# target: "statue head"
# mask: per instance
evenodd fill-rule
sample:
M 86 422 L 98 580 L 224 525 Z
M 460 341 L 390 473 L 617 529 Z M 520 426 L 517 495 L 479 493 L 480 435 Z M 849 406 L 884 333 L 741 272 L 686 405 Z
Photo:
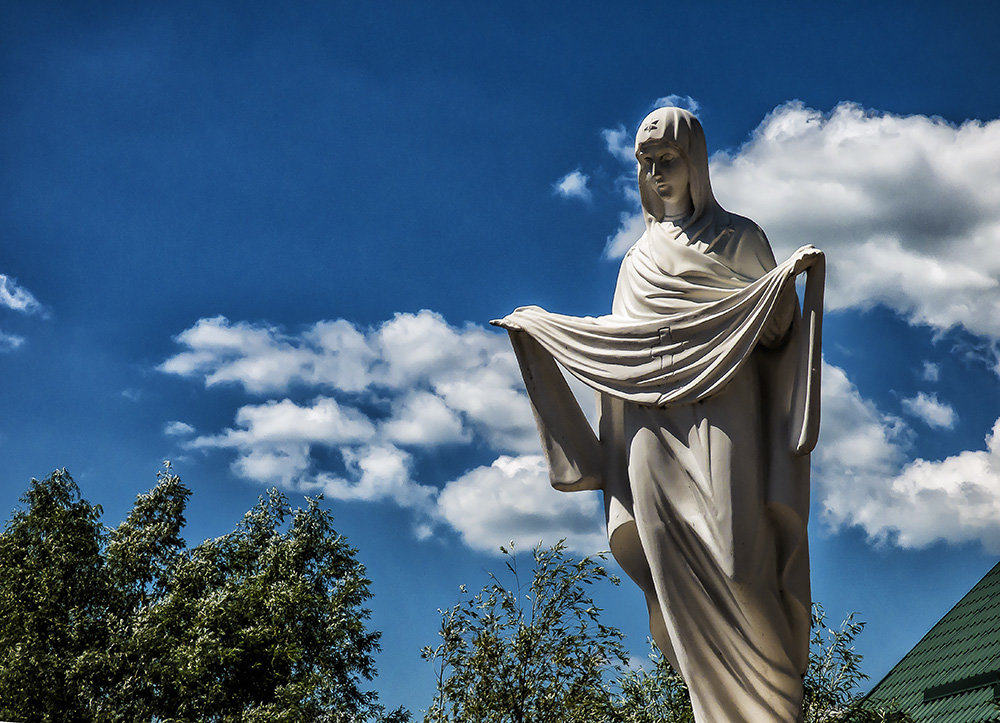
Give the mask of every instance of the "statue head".
M 639 126 L 634 147 L 638 163 L 639 194 L 648 218 L 661 221 L 665 215 L 675 215 L 678 208 L 686 207 L 691 210 L 690 218 L 693 221 L 717 205 L 709 181 L 707 149 L 703 130 L 697 118 L 688 111 L 675 107 L 658 108 L 645 117 Z M 665 209 L 674 208 L 675 214 L 667 214 Z M 684 181 L 687 185 L 685 190 L 681 186 Z

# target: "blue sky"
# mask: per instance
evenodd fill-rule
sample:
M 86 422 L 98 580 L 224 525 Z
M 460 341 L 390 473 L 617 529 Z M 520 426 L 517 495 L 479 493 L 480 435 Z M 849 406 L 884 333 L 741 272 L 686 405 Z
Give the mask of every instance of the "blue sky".
M 420 709 L 431 699 L 432 673 L 417 651 L 435 639 L 438 608 L 455 603 L 459 584 L 482 585 L 500 541 L 568 538 L 579 552 L 601 549 L 597 498 L 548 490 L 529 413 L 505 337 L 485 323 L 524 303 L 578 315 L 608 312 L 620 253 L 635 236 L 634 170 L 625 152 L 639 119 L 664 97 L 697 108 L 707 132 L 716 194 L 724 205 L 761 223 L 780 258 L 807 241 L 827 250 L 830 268 L 826 325 L 823 434 L 813 465 L 812 559 L 814 596 L 835 620 L 853 610 L 870 623 L 858 646 L 875 681 L 1000 557 L 1000 382 L 1000 122 L 998 12 L 994 4 L 856 3 L 781 5 L 770 11 L 740 3 L 635 4 L 626 9 L 565 3 L 442 4 L 274 3 L 36 3 L 4 3 L 0 23 L 0 509 L 11 510 L 31 479 L 65 465 L 114 525 L 168 457 L 193 492 L 187 537 L 192 543 L 229 530 L 267 485 L 280 485 L 293 497 L 321 490 L 373 579 L 373 624 L 384 633 L 377 685 L 386 703 Z M 645 650 L 644 606 L 636 589 L 602 593 L 607 621 L 623 627 L 637 656 Z

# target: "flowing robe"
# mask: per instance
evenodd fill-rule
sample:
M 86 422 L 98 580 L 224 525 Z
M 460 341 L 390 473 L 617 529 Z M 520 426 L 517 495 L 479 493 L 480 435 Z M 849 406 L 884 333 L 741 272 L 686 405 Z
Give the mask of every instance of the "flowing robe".
M 716 208 L 691 229 L 654 221 L 623 260 L 610 317 L 566 317 L 526 306 L 505 317 L 535 414 L 554 486 L 560 490 L 603 489 L 611 552 L 645 594 L 653 639 L 688 683 L 697 721 L 798 721 L 808 650 L 810 607 L 807 540 L 809 453 L 818 434 L 819 346 L 824 265 L 820 252 L 805 246 L 779 267 L 761 230 L 751 221 Z M 560 373 L 556 361 L 598 392 L 601 416 L 596 438 Z M 804 316 L 800 319 L 794 289 L 795 274 L 809 269 Z

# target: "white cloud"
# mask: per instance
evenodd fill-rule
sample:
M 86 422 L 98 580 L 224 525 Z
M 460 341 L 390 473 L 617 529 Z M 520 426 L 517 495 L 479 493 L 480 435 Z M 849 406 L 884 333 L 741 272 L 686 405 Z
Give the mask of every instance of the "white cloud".
M 564 494 L 551 489 L 539 450 L 539 440 L 507 336 L 472 325 L 452 327 L 438 315 L 425 311 L 415 314 L 400 314 L 378 327 L 363 331 L 342 320 L 319 323 L 294 336 L 274 327 L 230 321 L 222 317 L 203 319 L 176 337 L 183 350 L 160 365 L 161 371 L 202 378 L 207 387 L 224 383 L 240 385 L 246 392 L 280 397 L 238 408 L 233 427 L 216 434 L 199 436 L 187 443 L 191 448 L 234 450 L 233 469 L 241 477 L 298 490 L 319 490 L 332 499 L 369 502 L 388 501 L 415 512 L 414 534 L 425 539 L 444 524 L 453 528 L 473 548 L 490 551 L 513 538 L 528 548 L 543 538 L 551 543 L 565 536 L 576 549 L 590 553 L 606 545 L 600 505 L 594 493 Z M 492 465 L 476 468 L 438 489 L 413 479 L 414 454 L 427 455 L 442 445 L 482 444 L 498 453 L 512 452 L 526 456 L 500 456 Z M 301 388 L 327 392 L 305 403 L 283 396 Z M 586 411 L 593 417 L 593 393 L 570 380 Z M 167 426 L 173 434 L 191 434 L 193 429 L 178 421 Z M 343 464 L 336 470 L 319 449 L 333 450 Z
M 307 405 L 300 405 L 288 399 L 272 400 L 260 405 L 246 405 L 237 410 L 235 422 L 238 428 L 230 428 L 217 435 L 202 435 L 188 442 L 187 446 L 197 449 L 235 449 L 238 455 L 231 466 L 238 475 L 266 484 L 274 484 L 293 489 L 315 485 L 311 448 L 315 446 L 338 449 L 364 443 L 376 436 L 375 424 L 355 408 L 341 406 L 332 398 L 320 397 Z
M 653 102 L 653 108 L 670 107 L 678 107 L 686 109 L 692 113 L 697 114 L 701 107 L 699 102 L 690 96 L 686 95 L 671 94 L 660 98 Z
M 842 369 L 824 363 L 822 378 L 822 417 L 820 438 L 812 457 L 814 469 L 820 481 L 820 497 L 828 508 L 835 510 L 838 518 L 847 514 L 853 502 L 851 496 L 857 487 L 873 479 L 884 479 L 892 475 L 904 459 L 905 427 L 901 420 L 880 413 L 870 401 L 863 398 Z
M 161 371 L 186 376 L 203 375 L 206 386 L 227 383 L 238 383 L 250 392 L 261 393 L 283 389 L 294 381 L 308 378 L 310 355 L 307 349 L 291 345 L 281 332 L 274 327 L 243 322 L 232 324 L 223 316 L 199 320 L 194 326 L 178 335 L 175 340 L 190 349 L 170 358 L 158 367 Z
M 240 448 L 238 457 L 232 462 L 231 468 L 239 476 L 269 485 L 276 485 L 289 489 L 309 489 L 317 486 L 315 480 L 310 473 L 312 463 L 309 452 L 309 445 L 304 443 L 269 444 L 253 443 L 248 439 Z M 203 448 L 223 445 L 200 444 Z
M 604 253 L 607 258 L 618 258 L 623 256 L 645 231 L 645 223 L 642 216 L 638 212 L 634 213 L 625 212 L 620 214 L 619 227 L 613 235 L 608 237 Z
M 892 481 L 887 493 L 895 503 L 883 511 L 883 515 L 874 531 L 876 535 L 895 535 L 897 544 L 904 547 L 920 547 L 941 539 L 953 542 L 979 542 L 990 554 L 1000 553 L 1000 418 L 985 441 L 985 450 L 964 451 L 940 461 L 915 460 L 907 465 Z M 866 514 L 863 506 L 859 514 Z
M 589 180 L 588 176 L 577 169 L 565 175 L 555 183 L 553 185 L 553 189 L 556 194 L 564 198 L 573 198 L 586 201 L 591 199 L 591 192 L 587 185 Z
M 0 353 L 9 352 L 17 349 L 21 347 L 25 341 L 23 337 L 13 334 L 6 333 L 0 330 Z
M 405 452 L 391 445 L 365 446 L 358 450 L 346 450 L 344 454 L 348 469 L 352 474 L 352 479 L 348 480 L 329 474 L 320 474 L 316 484 L 321 487 L 324 494 L 335 499 L 369 501 L 391 500 L 402 507 L 430 513 L 436 491 L 434 487 L 418 484 L 410 476 L 410 456 Z
M 180 421 L 169 421 L 164 427 L 164 434 L 171 436 L 188 436 L 194 434 L 195 428 L 190 424 Z
M 458 414 L 436 395 L 425 391 L 417 391 L 406 396 L 394 404 L 393 416 L 382 424 L 382 434 L 390 441 L 405 445 L 427 446 L 470 441 L 471 435 L 463 426 L 462 421 Z
M 826 520 L 834 525 L 860 525 L 872 540 L 890 542 L 905 548 L 923 547 L 939 540 L 951 543 L 978 542 L 991 554 L 1000 553 L 1000 419 L 986 440 L 986 450 L 964 451 L 940 461 L 918 459 L 906 462 L 909 432 L 900 420 L 880 413 L 871 402 L 863 399 L 840 368 L 825 365 L 823 383 L 823 419 L 820 441 L 813 456 L 814 486 Z
M 636 160 L 633 135 L 623 126 L 619 125 L 614 128 L 601 130 L 601 134 L 604 141 L 608 152 L 626 164 L 636 165 Z
M 304 381 L 316 385 L 334 382 L 337 388 L 350 392 L 364 389 L 369 382 L 369 370 L 378 352 L 370 347 L 369 338 L 349 322 L 341 319 L 333 321 L 320 321 L 302 336 L 307 348 L 311 348 L 314 352 L 309 358 L 307 369 L 303 373 Z
M 930 427 L 948 429 L 953 428 L 958 418 L 953 408 L 946 403 L 940 402 L 935 394 L 929 395 L 920 391 L 915 397 L 903 399 L 902 404 L 905 411 L 919 418 Z
M 777 107 L 755 130 L 750 141 L 732 155 L 718 154 L 712 158 L 712 182 L 722 205 L 756 220 L 766 230 L 780 258 L 807 241 L 824 249 L 829 256 L 828 309 L 884 304 L 912 321 L 943 330 L 959 324 L 975 334 L 1000 338 L 1000 121 L 968 121 L 957 127 L 937 118 L 865 111 L 853 104 L 841 103 L 828 116 L 794 102 Z
M 608 547 L 602 507 L 595 492 L 562 493 L 551 488 L 545 461 L 539 454 L 517 457 L 501 456 L 490 465 L 476 468 L 446 485 L 438 498 L 438 514 L 459 533 L 470 548 L 497 554 L 499 546 L 513 540 L 520 549 L 529 549 L 540 541 L 551 544 L 564 537 L 570 547 L 582 553 L 590 554 Z
M 428 455 L 441 445 L 478 445 L 494 452 L 538 453 L 539 443 L 517 365 L 506 336 L 472 325 L 452 327 L 439 315 L 426 311 L 401 315 L 366 331 L 343 320 L 320 322 L 295 335 L 273 326 L 230 321 L 222 317 L 202 319 L 175 338 L 183 349 L 160 365 L 161 371 L 201 379 L 207 387 L 222 384 L 238 385 L 248 393 L 274 397 L 261 403 L 246 404 L 236 409 L 233 427 L 214 434 L 204 434 L 185 443 L 190 447 L 203 450 L 222 449 L 236 452 L 231 468 L 241 477 L 298 490 L 320 490 L 333 499 L 361 501 L 389 501 L 414 511 L 417 517 L 414 533 L 425 538 L 444 518 L 436 512 L 438 488 L 418 483 L 412 476 L 413 454 Z M 179 422 L 168 424 L 170 434 L 191 434 L 194 430 Z M 292 397 L 305 391 L 320 394 L 305 403 Z
M 960 325 L 975 334 L 1000 340 L 1000 121 L 968 121 L 957 127 L 938 118 L 865 111 L 852 103 L 842 103 L 827 115 L 794 102 L 779 106 L 761 122 L 748 143 L 732 153 L 717 153 L 711 160 L 711 174 L 717 197 L 725 207 L 755 220 L 765 229 L 780 260 L 806 242 L 824 249 L 829 258 L 827 308 L 832 310 L 886 305 L 910 321 L 943 330 Z M 631 195 L 631 208 L 608 244 L 608 255 L 620 257 L 643 230 Z M 605 133 L 611 151 L 624 159 L 625 137 L 616 130 Z
M 230 321 L 224 317 L 204 318 L 174 338 L 184 349 L 159 365 L 160 372 L 202 378 L 207 387 L 219 384 L 235 384 L 256 395 L 290 391 L 295 385 L 347 392 L 360 392 L 374 386 L 395 391 L 439 385 L 481 370 L 492 370 L 504 378 L 506 387 L 518 383 L 519 375 L 506 337 L 471 324 L 458 328 L 450 326 L 440 315 L 425 309 L 416 314 L 401 314 L 371 330 L 361 330 L 346 320 L 320 321 L 299 334 L 289 334 L 274 326 Z
M 451 407 L 463 413 L 470 423 L 495 450 L 525 453 L 538 451 L 539 443 L 535 426 L 525 394 L 513 385 L 504 383 L 502 375 L 487 371 L 483 373 L 454 378 L 436 385 L 436 390 Z
M 940 365 L 925 360 L 923 363 L 921 374 L 923 380 L 930 382 L 936 382 L 939 380 L 940 372 Z
M 373 390 L 390 401 L 391 415 L 379 425 L 378 433 L 389 443 L 420 444 L 467 441 L 475 430 L 497 451 L 527 452 L 538 450 L 533 421 L 507 337 L 470 324 L 456 329 L 437 314 L 425 310 L 415 314 L 402 314 L 366 332 L 343 320 L 318 323 L 295 336 L 273 327 L 230 321 L 222 317 L 201 320 L 175 338 L 185 349 L 160 365 L 160 371 L 203 379 L 207 387 L 223 383 L 238 384 L 250 393 L 286 394 L 299 387 L 350 393 Z M 254 428 L 227 432 L 228 441 L 251 439 L 274 442 L 261 437 L 261 407 L 245 407 L 238 422 Z M 278 407 L 275 400 L 264 406 L 269 419 L 297 412 L 290 400 Z M 306 441 L 344 444 L 343 436 L 326 427 Z M 335 414 L 353 414 L 356 423 L 361 413 L 341 403 Z M 328 398 L 325 408 L 332 416 L 337 402 Z
M 0 272 L 0 306 L 23 314 L 30 315 L 36 314 L 46 316 L 47 312 L 43 306 L 27 289 L 21 286 L 12 278 Z M 0 353 L 9 353 L 22 347 L 26 341 L 23 336 L 0 329 Z
M 283 447 L 301 444 L 319 444 L 333 446 L 344 444 L 356 444 L 370 440 L 375 434 L 375 427 L 369 419 L 356 409 L 339 405 L 333 398 L 319 397 L 310 405 L 302 406 L 288 399 L 241 407 L 236 413 L 236 424 L 242 429 L 229 429 L 219 435 L 198 437 L 190 444 L 197 448 L 220 447 L 250 448 L 260 445 Z
M 31 292 L 19 285 L 11 278 L 4 274 L 0 274 L 0 306 L 4 306 L 10 309 L 27 314 L 42 313 L 44 309 Z
M 405 389 L 421 384 L 433 387 L 452 379 L 464 377 L 479 370 L 494 370 L 506 375 L 516 372 L 516 365 L 510 352 L 507 338 L 471 324 L 458 328 L 451 326 L 438 314 L 425 309 L 416 314 L 398 314 L 369 335 L 377 358 L 372 366 L 371 383 L 395 389 Z M 519 375 L 508 382 L 518 379 Z

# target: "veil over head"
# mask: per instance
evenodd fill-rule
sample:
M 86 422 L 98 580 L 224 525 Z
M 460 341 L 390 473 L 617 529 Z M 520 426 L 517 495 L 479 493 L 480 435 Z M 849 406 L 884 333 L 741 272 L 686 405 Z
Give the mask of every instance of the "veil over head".
M 688 164 L 690 191 L 694 211 L 686 224 L 691 223 L 718 207 L 710 183 L 706 142 L 704 132 L 698 119 L 688 111 L 678 107 L 663 107 L 653 111 L 641 121 L 635 140 L 635 150 L 637 154 L 643 146 L 665 143 L 678 147 Z M 641 166 L 638 171 L 638 183 L 646 224 L 661 220 L 663 214 L 660 210 L 662 204 L 656 192 L 646 181 Z

